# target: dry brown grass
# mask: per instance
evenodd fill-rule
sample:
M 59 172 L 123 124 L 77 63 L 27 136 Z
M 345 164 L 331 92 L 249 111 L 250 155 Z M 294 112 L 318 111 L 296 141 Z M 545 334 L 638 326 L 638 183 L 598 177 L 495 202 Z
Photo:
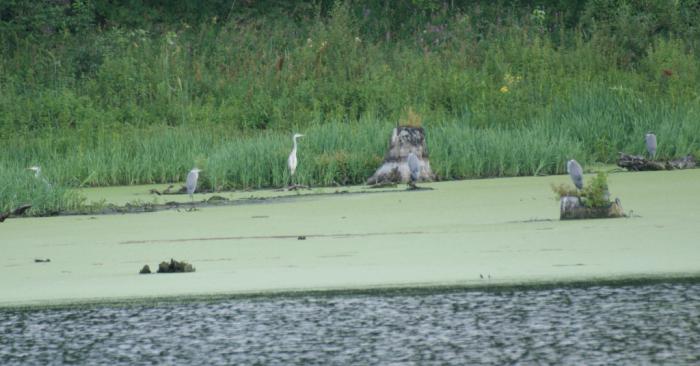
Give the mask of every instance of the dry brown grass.
M 422 119 L 421 115 L 417 113 L 410 107 L 405 108 L 402 116 L 399 120 L 399 125 L 409 127 L 422 127 Z

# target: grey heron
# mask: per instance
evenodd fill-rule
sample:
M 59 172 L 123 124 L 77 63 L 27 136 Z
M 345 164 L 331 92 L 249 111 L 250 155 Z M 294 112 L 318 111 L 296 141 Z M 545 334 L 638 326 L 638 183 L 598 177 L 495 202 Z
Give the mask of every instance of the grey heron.
M 193 199 L 193 195 L 196 189 L 199 173 L 202 169 L 194 168 L 188 173 L 186 181 L 186 186 L 187 192 L 191 199 L 192 201 Z
M 583 171 L 581 166 L 576 160 L 572 159 L 567 162 L 567 170 L 573 182 L 577 189 L 581 190 L 583 187 Z
M 297 133 L 293 135 L 293 148 L 288 158 L 288 165 L 290 172 L 290 176 L 294 176 L 298 162 L 296 152 L 297 154 L 297 138 L 305 136 L 303 134 L 299 134 Z
M 657 148 L 657 142 L 656 135 L 651 132 L 650 132 L 645 135 L 646 148 L 652 160 L 656 157 L 655 156 Z
M 418 179 L 420 171 L 420 164 L 419 160 L 415 154 L 412 151 L 407 158 L 407 163 L 409 168 L 410 174 L 410 185 L 415 188 L 415 183 Z

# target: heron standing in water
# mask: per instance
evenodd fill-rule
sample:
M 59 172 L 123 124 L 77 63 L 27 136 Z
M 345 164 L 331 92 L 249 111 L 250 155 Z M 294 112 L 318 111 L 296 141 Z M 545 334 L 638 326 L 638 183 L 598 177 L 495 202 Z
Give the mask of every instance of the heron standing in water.
M 567 162 L 567 170 L 574 184 L 579 191 L 583 188 L 583 172 L 581 166 L 576 160 L 572 159 Z
M 409 186 L 412 188 L 417 188 L 415 183 L 418 179 L 420 171 L 420 165 L 419 160 L 415 154 L 412 151 L 407 158 L 407 163 L 409 168 L 410 174 Z
M 656 136 L 653 132 L 648 132 L 645 136 L 646 147 L 652 161 L 655 157 L 656 152 L 657 148 L 657 141 Z
M 186 186 L 187 192 L 191 199 L 192 202 L 193 200 L 193 195 L 196 190 L 197 183 L 199 175 L 199 172 L 202 170 L 194 167 L 188 174 L 186 181 Z
M 288 166 L 290 171 L 290 175 L 293 179 L 298 163 L 297 156 L 297 138 L 305 136 L 303 134 L 299 134 L 297 133 L 293 135 L 293 148 L 288 158 Z

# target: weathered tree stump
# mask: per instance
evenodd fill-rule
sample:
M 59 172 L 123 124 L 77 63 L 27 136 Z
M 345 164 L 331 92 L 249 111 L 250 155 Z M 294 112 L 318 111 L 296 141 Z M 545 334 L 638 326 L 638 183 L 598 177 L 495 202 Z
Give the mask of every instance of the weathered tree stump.
M 696 166 L 696 162 L 693 156 L 689 155 L 685 157 L 669 161 L 664 161 L 648 160 L 640 155 L 632 155 L 620 152 L 620 156 L 616 165 L 631 171 L 646 171 L 669 170 L 695 168 Z
M 560 220 L 583 219 L 608 218 L 617 218 L 626 216 L 622 208 L 620 200 L 616 198 L 615 202 L 611 202 L 608 206 L 602 207 L 587 207 L 582 203 L 580 198 L 576 196 L 563 196 L 560 200 Z
M 419 160 L 420 172 L 417 181 L 431 181 L 434 177 L 429 162 L 424 130 L 420 127 L 415 127 L 401 126 L 393 129 L 390 141 L 389 149 L 386 154 L 383 163 L 367 181 L 368 185 L 408 182 L 411 174 L 407 162 L 408 155 L 413 152 Z

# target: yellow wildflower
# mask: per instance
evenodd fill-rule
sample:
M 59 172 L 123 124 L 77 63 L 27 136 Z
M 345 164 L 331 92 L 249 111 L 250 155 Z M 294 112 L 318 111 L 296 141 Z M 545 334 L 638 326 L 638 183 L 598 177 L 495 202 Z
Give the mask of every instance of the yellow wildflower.
M 504 85 L 505 86 L 503 86 L 498 90 L 502 93 L 507 93 L 509 92 L 509 88 L 508 87 Z

